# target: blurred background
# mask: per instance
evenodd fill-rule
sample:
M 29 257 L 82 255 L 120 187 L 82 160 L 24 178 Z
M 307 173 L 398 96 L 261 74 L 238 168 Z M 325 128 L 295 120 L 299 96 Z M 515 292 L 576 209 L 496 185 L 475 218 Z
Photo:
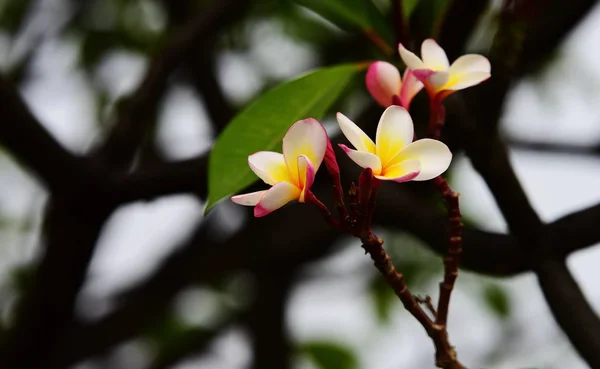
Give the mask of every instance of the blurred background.
M 425 333 L 386 286 L 356 240 L 336 235 L 316 239 L 326 245 L 306 256 L 296 247 L 277 264 L 246 250 L 240 257 L 253 259 L 251 266 L 241 261 L 207 270 L 210 254 L 225 258 L 232 256 L 221 242 L 239 239 L 253 247 L 253 240 L 281 254 L 295 241 L 293 233 L 281 241 L 274 219 L 251 221 L 247 210 L 224 201 L 208 218 L 203 218 L 204 197 L 191 193 L 164 196 L 120 206 L 103 225 L 87 275 L 74 307 L 79 321 L 92 327 L 134 301 L 128 315 L 81 341 L 103 341 L 89 351 L 74 344 L 70 366 L 79 369 L 197 368 L 208 369 L 278 368 L 279 363 L 297 369 L 352 369 L 433 368 L 433 347 Z M 0 0 L 0 69 L 13 82 L 36 117 L 61 144 L 75 154 L 85 154 L 104 140 L 117 108 L 139 84 L 151 59 L 189 17 L 215 5 L 209 0 Z M 219 131 L 239 110 L 269 88 L 320 66 L 382 57 L 363 35 L 342 29 L 312 11 L 289 0 L 240 1 L 225 16 L 217 32 L 195 48 L 191 58 L 171 75 L 153 111 L 150 133 L 143 143 L 137 160 L 148 167 L 166 161 L 186 161 L 206 154 Z M 558 38 L 549 56 L 516 79 L 506 99 L 499 126 L 518 176 L 541 219 L 550 221 L 600 201 L 600 112 L 597 107 L 600 90 L 600 8 L 590 1 L 575 23 Z M 461 360 L 471 368 L 513 368 L 578 369 L 587 367 L 557 326 L 531 272 L 503 279 L 462 271 L 451 304 L 449 332 Z M 0 313 L 2 330 L 11 326 L 16 307 L 42 254 L 44 213 L 49 191 L 8 151 L 0 151 Z M 415 294 L 436 296 L 442 269 L 441 258 L 401 226 L 376 229 Z M 508 229 L 485 183 L 459 151 L 450 170 L 452 187 L 461 194 L 462 211 L 469 225 L 504 234 Z M 592 247 L 572 254 L 567 263 L 593 307 L 600 308 L 599 275 L 600 249 Z M 487 1 L 464 50 L 487 53 L 497 27 L 502 1 Z M 349 87 L 348 96 L 335 107 L 355 118 L 372 107 L 361 79 Z M 190 247 L 196 249 L 183 277 L 160 271 Z M 375 3 L 385 15 L 391 12 L 391 1 L 379 0 Z M 281 214 L 298 211 L 316 218 L 314 213 L 291 204 Z M 193 244 L 199 233 L 211 239 L 212 245 Z M 330 114 L 324 121 L 333 135 L 337 133 Z M 240 231 L 263 223 L 253 234 Z M 417 13 L 424 2 L 414 1 Z M 271 351 L 271 362 L 263 359 Z

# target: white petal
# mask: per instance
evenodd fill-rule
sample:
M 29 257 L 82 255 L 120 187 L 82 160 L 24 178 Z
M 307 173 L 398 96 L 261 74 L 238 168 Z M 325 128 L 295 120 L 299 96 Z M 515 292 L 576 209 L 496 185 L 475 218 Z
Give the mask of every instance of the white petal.
M 262 217 L 280 208 L 289 202 L 298 199 L 301 192 L 299 188 L 288 182 L 279 182 L 264 194 L 254 209 L 254 213 L 255 217 Z
M 422 43 L 421 52 L 421 56 L 426 68 L 431 69 L 437 71 L 446 71 L 449 67 L 449 62 L 446 54 L 444 50 L 432 39 L 427 39 Z
M 386 166 L 389 161 L 403 148 L 412 142 L 414 131 L 413 122 L 407 110 L 399 106 L 390 106 L 383 113 L 378 124 L 376 138 L 376 154 L 380 159 L 383 166 Z
M 417 159 L 420 163 L 420 174 L 413 180 L 422 181 L 431 179 L 440 175 L 448 169 L 452 158 L 452 153 L 446 145 L 440 141 L 431 139 L 422 139 L 414 142 L 401 151 L 394 160 L 397 162 L 401 162 L 410 159 Z
M 459 90 L 476 85 L 490 78 L 491 74 L 484 72 L 474 72 L 456 76 L 451 76 L 451 79 L 445 89 L 452 90 Z
M 349 157 L 352 160 L 362 168 L 371 168 L 374 174 L 380 174 L 382 166 L 380 159 L 376 155 L 371 153 L 353 150 L 342 144 L 338 144 L 342 149 Z
M 436 91 L 441 89 L 445 87 L 448 82 L 449 78 L 449 76 L 448 72 L 435 72 L 429 77 L 428 81 L 430 88 L 431 88 Z
M 263 151 L 252 154 L 248 158 L 248 162 L 253 172 L 263 180 L 266 184 L 273 185 L 282 181 L 290 181 L 290 177 L 287 168 L 283 155 L 279 153 L 267 151 Z
M 479 72 L 490 73 L 492 68 L 488 59 L 481 55 L 473 54 L 467 54 L 469 55 L 464 55 L 455 60 L 450 67 L 449 72 L 451 74 L 461 74 L 475 72 Z
M 259 191 L 245 194 L 235 195 L 237 196 L 232 196 L 231 199 L 234 203 L 246 206 L 254 206 L 259 202 L 261 198 L 267 191 L 268 190 L 262 190 L 264 191 Z
M 404 63 L 406 64 L 407 68 L 414 69 L 425 69 L 427 68 L 421 59 L 420 59 L 413 53 L 408 50 L 401 44 L 399 44 L 399 53 Z
M 397 68 L 391 64 L 386 62 L 379 61 L 371 64 L 366 74 L 366 83 L 367 89 L 372 96 L 382 107 L 387 107 L 393 104 L 393 95 L 400 95 L 401 86 L 402 84 L 400 74 Z
M 421 168 L 419 160 L 413 159 L 409 159 L 402 162 L 396 164 L 392 166 L 385 168 L 382 175 L 376 176 L 375 177 L 382 180 L 394 181 L 400 183 L 409 181 L 415 179 L 419 175 Z
M 312 163 L 316 172 L 320 166 L 324 157 L 327 148 L 328 136 L 323 126 L 316 120 L 312 118 L 308 118 L 297 122 L 289 129 L 283 139 L 283 153 L 288 170 L 294 184 L 299 184 L 297 159 L 301 155 L 306 155 Z
M 411 69 L 406 69 L 404 74 L 402 87 L 400 95 L 401 105 L 408 110 L 411 102 L 414 97 L 424 86 L 422 82 L 420 82 Z
M 356 149 L 356 150 L 366 152 L 375 153 L 375 145 L 371 139 L 353 122 L 343 114 L 338 112 L 336 115 L 337 120 L 341 130 L 344 135 Z

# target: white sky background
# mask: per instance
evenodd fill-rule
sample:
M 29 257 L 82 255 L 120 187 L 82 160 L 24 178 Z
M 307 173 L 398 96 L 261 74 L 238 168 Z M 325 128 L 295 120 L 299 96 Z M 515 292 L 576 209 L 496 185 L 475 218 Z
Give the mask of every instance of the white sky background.
M 312 268 L 317 271 L 327 268 L 329 277 L 317 277 L 295 289 L 288 309 L 289 329 L 296 340 L 331 339 L 348 345 L 358 352 L 362 368 L 376 369 L 409 368 L 433 368 L 431 344 L 421 328 L 402 308 L 399 302 L 391 324 L 384 327 L 377 322 L 370 297 L 365 288 L 366 278 L 349 275 L 348 271 L 365 269 L 371 263 L 357 247 L 345 248 L 331 259 Z M 540 76 L 523 81 L 512 94 L 503 120 L 503 129 L 510 135 L 529 139 L 580 144 L 597 144 L 600 140 L 600 115 L 596 101 L 600 94 L 600 74 L 595 67 L 600 63 L 600 50 L 593 46 L 600 44 L 600 8 L 596 10 L 565 44 L 555 63 Z M 498 344 L 498 332 L 520 326 L 525 328 L 506 348 L 506 355 L 493 367 L 500 369 L 536 367 L 581 369 L 586 367 L 556 327 L 532 274 L 500 281 L 511 293 L 513 314 L 508 322 L 500 321 L 489 313 L 477 294 L 479 276 L 462 273 L 453 296 L 450 323 L 450 336 L 462 360 L 472 368 L 480 368 L 485 362 L 484 354 Z M 98 132 L 94 118 L 95 100 L 90 88 L 93 84 L 105 87 L 112 98 L 129 91 L 137 84 L 146 62 L 134 53 L 116 52 L 105 59 L 91 81 L 82 73 L 73 71 L 76 55 L 75 38 L 58 42 L 44 42 L 33 68 L 34 78 L 21 89 L 33 111 L 60 142 L 75 152 L 84 152 L 95 140 Z M 116 290 L 143 279 L 200 220 L 202 206 L 190 196 L 173 196 L 124 207 L 114 214 L 105 227 L 85 290 L 87 294 L 108 297 Z M 544 220 L 550 220 L 600 201 L 600 157 L 534 153 L 514 150 L 511 156 L 517 172 L 535 208 Z M 285 37 L 277 23 L 260 23 L 249 34 L 252 47 L 247 54 L 228 52 L 220 56 L 219 78 L 231 100 L 245 102 L 261 87 L 265 78 L 291 77 L 316 65 L 314 51 Z M 29 261 L 34 256 L 41 208 L 45 199 L 44 191 L 7 156 L 0 156 L 0 220 L 9 219 L 23 224 L 22 230 L 0 234 L 0 278 L 8 276 L 11 267 Z M 160 144 L 171 158 L 184 158 L 203 152 L 210 145 L 205 108 L 191 89 L 177 87 L 170 90 L 160 116 Z M 506 226 L 487 188 L 465 159 L 455 160 L 455 189 L 462 193 L 461 204 L 464 212 L 487 230 L 504 231 Z M 177 368 L 229 369 L 246 368 L 251 360 L 246 337 L 241 331 L 233 329 L 216 341 L 208 357 L 184 363 Z M 569 265 L 596 311 L 600 308 L 600 293 L 593 285 L 598 278 L 597 264 L 600 260 L 600 248 L 590 248 L 570 256 Z M 134 342 L 121 347 L 118 354 L 131 357 L 131 369 L 144 363 L 143 347 Z M 5 67 L 19 50 L 0 34 L 0 67 Z M 4 297 L 8 286 L 0 287 L 0 303 L 11 303 Z M 298 369 L 312 369 L 310 362 L 299 360 Z M 424 292 L 437 296 L 437 287 L 433 284 Z M 345 278 L 331 278 L 332 272 Z M 193 293 L 187 301 L 197 301 Z M 44 1 L 51 5 L 61 1 Z

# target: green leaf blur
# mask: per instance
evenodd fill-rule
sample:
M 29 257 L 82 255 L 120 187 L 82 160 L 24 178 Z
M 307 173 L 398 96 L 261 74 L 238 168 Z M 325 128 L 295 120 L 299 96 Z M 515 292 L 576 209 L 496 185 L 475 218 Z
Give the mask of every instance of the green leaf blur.
M 320 369 L 353 369 L 357 368 L 357 359 L 350 349 L 340 345 L 327 341 L 315 341 L 304 343 L 301 347 L 301 352 L 308 356 L 315 365 Z
M 217 140 L 212 150 L 209 163 L 208 201 L 206 213 L 220 200 L 236 193 L 257 180 L 256 176 L 250 169 L 247 162 L 247 156 L 257 151 L 278 151 L 283 137 L 293 122 L 310 117 L 321 119 L 331 106 L 340 96 L 352 78 L 361 69 L 356 65 L 341 65 L 320 69 L 296 79 L 277 86 L 266 93 L 240 113 L 232 120 Z
M 394 33 L 389 22 L 371 0 L 331 0 L 327 1 L 319 0 L 294 0 L 298 3 L 312 10 L 341 28 L 347 30 L 358 28 L 365 32 L 369 32 L 373 30 L 384 40 L 392 46 L 394 39 Z

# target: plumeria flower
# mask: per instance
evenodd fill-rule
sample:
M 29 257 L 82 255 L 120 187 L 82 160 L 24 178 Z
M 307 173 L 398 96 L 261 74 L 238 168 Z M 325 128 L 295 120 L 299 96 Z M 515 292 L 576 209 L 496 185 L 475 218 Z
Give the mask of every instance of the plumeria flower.
M 366 75 L 366 85 L 369 92 L 372 96 L 381 106 L 386 107 L 393 105 L 399 105 L 408 109 L 413 98 L 424 86 L 413 74 L 410 69 L 406 69 L 403 80 L 398 69 L 390 63 L 379 61 L 371 64 Z
M 437 97 L 439 101 L 454 92 L 480 83 L 491 77 L 491 67 L 489 61 L 484 56 L 473 54 L 465 55 L 460 57 L 450 65 L 445 51 L 432 39 L 427 39 L 422 43 L 421 52 L 422 59 L 406 49 L 401 43 L 399 46 L 399 52 L 401 57 L 408 68 L 413 70 L 414 75 L 423 82 L 430 97 Z
M 232 201 L 240 205 L 255 206 L 253 214 L 257 217 L 262 217 L 280 208 L 294 199 L 304 203 L 314 181 L 315 174 L 322 162 L 328 145 L 329 140 L 325 129 L 317 120 L 311 118 L 295 122 L 283 138 L 283 154 L 269 151 L 261 151 L 248 156 L 248 163 L 253 172 L 267 184 L 272 186 L 269 190 L 265 190 L 231 197 Z
M 356 150 L 353 150 L 342 144 L 339 145 L 353 161 L 363 168 L 371 168 L 376 179 L 403 182 L 412 180 L 419 181 L 429 180 L 443 173 L 449 166 L 452 156 L 451 152 L 445 144 L 437 140 L 429 139 L 422 139 L 412 142 L 414 131 L 413 122 L 407 110 L 399 106 L 390 106 L 384 112 L 378 124 L 375 143 L 354 123 L 340 112 L 336 115 L 341 130 Z

